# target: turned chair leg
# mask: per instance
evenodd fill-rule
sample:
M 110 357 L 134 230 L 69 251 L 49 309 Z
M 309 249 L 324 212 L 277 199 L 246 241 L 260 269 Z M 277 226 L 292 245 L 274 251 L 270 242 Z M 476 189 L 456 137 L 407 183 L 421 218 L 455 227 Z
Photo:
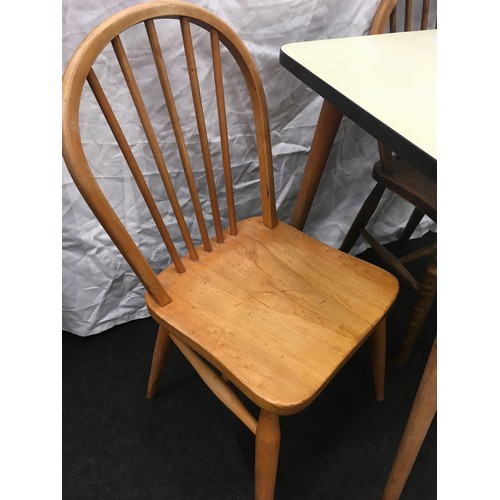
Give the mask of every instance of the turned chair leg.
M 279 416 L 265 411 L 261 410 L 256 433 L 255 456 L 255 500 L 273 500 L 274 496 L 278 462 L 280 439 L 280 435 Z
M 166 360 L 171 349 L 172 341 L 166 329 L 162 326 L 160 326 L 158 332 L 153 355 L 147 391 L 147 398 L 150 399 L 155 398 L 157 387 L 158 382 L 166 364 Z
M 417 208 L 415 208 L 412 213 L 405 227 L 398 240 L 401 241 L 408 241 L 411 236 L 420 222 L 424 216 L 424 213 Z
M 369 340 L 370 344 L 370 350 L 375 393 L 375 397 L 378 402 L 384 400 L 385 380 L 386 356 L 386 320 L 384 317 L 375 328 L 371 335 Z
M 350 251 L 360 236 L 359 231 L 364 228 L 375 211 L 385 190 L 385 189 L 381 184 L 377 183 L 366 199 L 356 217 L 344 239 L 339 249 L 347 254 Z
M 436 296 L 437 286 L 437 256 L 435 255 L 428 266 L 418 292 L 418 296 L 409 321 L 408 327 L 404 335 L 397 358 L 397 365 L 402 366 L 406 363 L 413 348 L 415 342 L 426 319 Z

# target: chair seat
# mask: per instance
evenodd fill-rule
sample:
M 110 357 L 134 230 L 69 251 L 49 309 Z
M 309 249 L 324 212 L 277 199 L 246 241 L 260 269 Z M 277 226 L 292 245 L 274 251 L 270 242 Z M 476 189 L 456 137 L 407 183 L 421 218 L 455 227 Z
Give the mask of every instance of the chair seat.
M 173 302 L 161 307 L 147 294 L 146 301 L 152 316 L 169 331 L 217 368 L 248 397 L 264 409 L 283 415 L 297 412 L 310 402 L 364 341 L 372 330 L 384 316 L 397 296 L 399 285 L 395 277 L 381 269 L 326 245 L 283 223 L 271 230 L 262 224 L 261 218 L 252 218 L 239 222 L 237 237 L 226 233 L 223 245 L 215 243 L 211 253 L 200 251 L 199 261 L 183 260 L 187 272 L 179 274 L 171 265 L 159 275 L 160 281 L 168 290 Z
M 405 160 L 393 156 L 393 169 L 389 172 L 384 171 L 380 161 L 375 164 L 372 173 L 373 177 L 376 181 L 389 189 L 416 207 L 434 221 L 437 221 L 437 185 L 436 181 L 428 177 L 420 170 Z

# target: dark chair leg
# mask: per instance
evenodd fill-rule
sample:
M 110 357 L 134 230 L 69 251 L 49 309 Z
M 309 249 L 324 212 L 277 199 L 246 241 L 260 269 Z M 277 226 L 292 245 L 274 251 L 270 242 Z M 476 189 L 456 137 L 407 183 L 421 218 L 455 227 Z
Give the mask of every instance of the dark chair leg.
M 385 189 L 381 184 L 377 183 L 363 204 L 354 221 L 344 239 L 340 247 L 340 250 L 347 253 L 352 249 L 359 237 L 359 230 L 364 228 L 370 219 L 378 205 Z
M 417 208 L 415 208 L 412 213 L 404 229 L 399 238 L 399 241 L 408 241 L 411 236 L 422 219 L 426 215 Z

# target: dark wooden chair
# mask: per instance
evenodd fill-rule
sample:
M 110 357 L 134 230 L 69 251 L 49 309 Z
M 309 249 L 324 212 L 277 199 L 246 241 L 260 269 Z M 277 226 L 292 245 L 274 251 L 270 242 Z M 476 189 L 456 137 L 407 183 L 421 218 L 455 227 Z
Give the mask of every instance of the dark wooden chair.
M 413 205 L 414 209 L 404 229 L 398 238 L 400 242 L 408 241 L 425 214 L 437 223 L 437 193 L 436 176 L 431 176 L 405 160 L 394 155 L 384 144 L 379 142 L 380 161 L 373 166 L 372 175 L 376 184 L 362 206 L 340 247 L 342 251 L 349 252 L 361 235 L 390 267 L 400 280 L 412 288 L 417 296 L 397 358 L 397 362 L 400 366 L 406 363 L 418 335 L 421 330 L 436 296 L 437 280 L 437 247 L 435 243 L 416 252 L 398 259 L 383 246 L 367 231 L 366 227 L 386 190 L 396 194 Z M 388 23 L 390 32 L 396 32 L 398 25 L 397 0 L 382 0 L 374 18 L 370 34 L 378 34 L 386 32 Z M 414 259 L 432 256 L 423 278 L 419 283 L 408 269 L 407 264 Z M 406 0 L 404 16 L 404 30 L 409 32 L 412 28 L 413 9 L 411 0 Z M 419 29 L 427 29 L 430 0 L 423 0 Z
M 383 400 L 385 363 L 385 318 L 398 293 L 399 282 L 388 272 L 313 239 L 277 219 L 267 109 L 263 87 L 254 61 L 239 36 L 222 20 L 198 6 L 174 0 L 160 0 L 129 7 L 104 21 L 83 40 L 68 64 L 63 77 L 63 155 L 70 174 L 88 205 L 145 287 L 147 308 L 159 325 L 146 397 L 153 398 L 172 343 L 177 346 L 215 395 L 256 435 L 255 498 L 273 499 L 280 441 L 279 417 L 294 414 L 306 408 L 364 342 L 370 339 L 376 399 Z M 156 274 L 141 251 L 108 199 L 100 176 L 95 176 L 90 165 L 96 159 L 86 154 L 80 132 L 80 109 L 93 94 L 154 221 L 172 264 Z M 239 82 L 249 97 L 248 115 L 236 114 L 254 126 L 256 175 L 259 180 L 263 215 L 238 221 L 231 172 L 231 140 L 235 131 L 229 133 L 224 89 Z M 153 81 L 147 91 L 138 81 L 133 63 L 145 46 L 149 46 L 158 78 L 155 87 L 164 103 L 162 111 L 176 141 L 184 179 L 170 174 L 174 158 L 164 156 L 164 142 L 155 131 L 144 97 L 154 94 Z M 163 200 L 158 200 L 158 185 L 152 187 L 149 176 L 144 176 L 119 120 L 127 110 L 136 115 L 152 154 L 149 167 L 156 165 L 164 188 Z M 172 55 L 173 45 L 161 46 L 160 30 L 179 31 L 180 39 L 175 50 L 183 46 L 185 54 L 175 61 L 178 68 L 185 68 L 192 93 L 193 107 L 176 106 L 164 54 Z M 203 181 L 194 176 L 188 145 L 181 125 L 183 112 L 192 122 L 196 121 L 205 174 Z M 213 95 L 201 95 L 198 77 L 199 56 L 208 54 L 213 82 Z M 215 145 L 208 138 L 205 114 L 208 109 L 213 110 L 219 123 L 219 136 L 215 142 L 221 154 L 211 159 Z M 99 70 L 113 75 L 122 72 L 124 89 L 102 88 Z M 134 105 L 115 112 L 113 99 L 127 88 Z M 238 398 L 233 385 L 261 409 L 258 421 Z M 223 68 L 232 56 L 243 77 L 234 82 Z M 173 243 L 172 230 L 182 234 L 185 244 L 182 250 Z M 190 192 L 191 204 L 179 204 L 178 191 Z M 199 230 L 190 232 L 187 216 L 196 222 Z M 202 181 L 207 188 L 203 197 L 197 188 Z M 116 70 L 110 67 L 113 51 L 116 56 Z M 107 53 L 104 66 L 100 58 L 103 51 Z M 215 106 L 205 106 L 211 97 Z

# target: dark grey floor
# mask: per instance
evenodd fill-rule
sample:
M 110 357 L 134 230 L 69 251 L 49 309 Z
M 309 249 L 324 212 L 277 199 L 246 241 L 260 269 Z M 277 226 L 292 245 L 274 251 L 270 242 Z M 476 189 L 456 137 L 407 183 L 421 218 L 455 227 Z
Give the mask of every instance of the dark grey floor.
M 131 322 L 95 336 L 83 338 L 63 332 L 63 499 L 253 499 L 253 436 L 211 393 L 176 349 L 172 351 L 157 398 L 149 402 L 145 397 L 150 361 L 157 328 L 151 319 Z M 403 368 L 396 367 L 393 359 L 415 295 L 403 285 L 398 300 L 388 319 L 388 358 L 385 402 L 374 401 L 368 350 L 363 347 L 308 409 L 300 414 L 281 419 L 282 437 L 276 499 L 325 499 L 368 500 L 380 497 L 403 431 L 436 330 L 436 306 L 432 311 L 408 364 Z M 436 498 L 436 418 L 426 438 L 401 498 L 424 500 Z M 410 241 L 410 250 L 436 238 L 430 233 L 421 239 Z M 425 267 L 425 260 L 416 264 L 414 271 L 419 274 Z M 370 251 L 362 257 L 374 261 Z

